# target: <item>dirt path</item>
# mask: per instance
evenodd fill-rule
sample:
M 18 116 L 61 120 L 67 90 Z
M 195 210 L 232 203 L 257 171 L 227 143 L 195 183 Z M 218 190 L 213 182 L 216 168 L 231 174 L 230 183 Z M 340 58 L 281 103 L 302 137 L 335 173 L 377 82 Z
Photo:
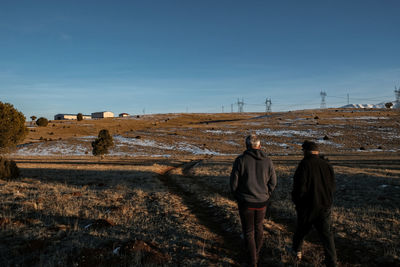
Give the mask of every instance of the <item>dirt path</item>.
M 189 173 L 192 168 L 205 160 L 202 159 L 198 160 L 193 160 L 175 167 L 166 168 L 159 176 L 160 181 L 167 187 L 170 192 L 177 196 L 182 200 L 182 204 L 188 208 L 195 217 L 196 221 L 195 223 L 199 225 L 199 230 L 208 231 L 207 235 L 211 235 L 215 240 L 208 240 L 207 247 L 206 249 L 210 252 L 209 256 L 211 261 L 215 263 L 219 263 L 221 258 L 226 257 L 231 258 L 234 266 L 239 264 L 243 259 L 239 249 L 241 240 L 237 233 L 231 232 L 224 228 L 225 222 L 223 217 L 217 216 L 220 212 L 216 206 L 210 204 L 207 200 L 202 197 L 203 195 L 214 194 L 214 192 L 207 191 L 211 188 L 204 187 L 192 177 L 191 177 Z M 198 194 L 193 194 L 192 189 L 195 184 L 199 185 L 204 190 Z M 177 173 L 182 174 L 182 176 L 177 174 Z

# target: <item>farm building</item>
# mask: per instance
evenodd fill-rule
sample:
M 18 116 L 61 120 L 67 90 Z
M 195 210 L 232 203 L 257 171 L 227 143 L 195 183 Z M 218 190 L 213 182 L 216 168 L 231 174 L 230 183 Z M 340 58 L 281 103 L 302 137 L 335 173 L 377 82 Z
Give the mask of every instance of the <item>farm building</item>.
M 54 120 L 76 120 L 77 118 L 77 114 L 57 114 L 54 116 Z M 91 115 L 83 115 L 83 119 L 90 119 L 92 118 Z
M 119 117 L 128 117 L 131 116 L 127 113 L 121 113 L 120 112 Z
M 91 114 L 92 118 L 94 119 L 105 118 L 114 117 L 114 113 L 113 113 L 109 111 L 105 111 L 101 112 L 96 112 Z

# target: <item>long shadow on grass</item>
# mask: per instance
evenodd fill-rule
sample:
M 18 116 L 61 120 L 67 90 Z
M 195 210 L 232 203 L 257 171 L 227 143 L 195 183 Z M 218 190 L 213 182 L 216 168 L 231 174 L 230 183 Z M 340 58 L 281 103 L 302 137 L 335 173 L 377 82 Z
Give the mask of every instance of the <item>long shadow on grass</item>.
M 158 174 L 146 171 L 118 170 L 90 170 L 68 169 L 40 168 L 21 168 L 21 172 L 23 177 L 40 181 L 40 183 L 52 183 L 70 186 L 87 187 L 94 191 L 100 191 L 118 186 L 135 188 L 147 192 L 161 192 L 165 191 L 158 179 L 154 179 Z M 175 248 L 170 247 L 168 252 L 176 257 L 172 261 L 176 263 L 189 258 L 196 258 L 197 262 L 203 261 L 218 263 L 220 259 L 205 257 L 211 254 L 215 255 L 218 250 L 215 246 L 211 247 L 205 247 L 199 244 L 209 243 L 211 240 L 204 240 L 198 236 L 182 231 L 178 237 Z M 55 230 L 48 228 L 58 224 L 67 225 L 69 229 L 75 227 L 82 229 L 91 224 L 95 220 L 77 217 L 59 216 L 44 214 L 41 210 L 27 213 L 19 212 L 18 217 L 22 221 L 26 218 L 40 218 L 41 222 L 45 227 L 40 229 L 46 232 Z M 135 232 L 132 228 L 117 225 L 107 228 L 114 233 L 113 237 L 107 238 L 100 238 L 87 233 L 91 228 L 89 226 L 86 231 L 74 231 L 74 238 L 79 240 L 84 239 L 82 247 L 78 243 L 78 249 L 84 249 L 86 246 L 98 248 L 103 246 L 104 241 L 111 242 L 121 242 L 120 237 L 132 235 L 136 238 L 143 234 L 139 232 Z M 24 240 L 31 241 L 26 236 L 13 233 L 13 238 L 9 241 L 11 245 L 14 239 L 17 247 Z M 146 235 L 149 239 L 167 242 L 169 237 L 158 235 L 151 237 L 151 233 Z M 48 250 L 47 241 L 39 246 L 46 248 L 34 249 L 34 253 L 42 253 L 44 249 Z M 168 228 L 167 232 L 175 233 L 177 225 L 173 223 L 171 225 L 163 226 Z M 47 252 L 51 254 L 58 253 L 58 250 L 62 251 L 66 247 L 59 247 L 57 242 L 56 249 Z M 156 217 L 152 224 L 156 225 L 162 223 L 162 219 Z M 107 204 L 97 207 L 102 211 L 113 207 L 107 207 Z M 190 247 L 189 252 L 182 252 L 179 247 Z M 69 240 L 68 236 L 60 238 L 61 244 L 65 244 L 64 240 Z M 79 192 L 77 192 L 76 198 L 80 197 Z M 135 226 L 134 229 L 140 229 L 140 226 Z M 189 244 L 188 240 L 195 241 Z M 10 261 L 9 257 L 3 256 Z M 33 258 L 38 259 L 37 255 Z M 178 251 L 174 251 L 177 247 Z
M 388 178 L 369 176 L 362 174 L 346 175 L 336 174 L 337 190 L 335 194 L 335 206 L 346 208 L 356 208 L 361 210 L 364 209 L 368 212 L 368 210 L 393 210 L 398 209 L 400 202 L 400 184 L 397 178 Z
M 145 160 L 147 159 L 136 160 L 120 158 L 113 160 L 114 159 L 93 160 L 71 159 L 59 159 L 61 160 L 51 159 L 52 160 L 44 159 L 41 160 L 37 159 L 34 160 L 18 159 L 15 160 L 17 164 L 21 163 L 22 164 L 50 164 L 63 165 L 67 164 L 78 165 L 100 165 L 105 166 L 109 165 L 114 166 L 151 166 L 156 162 L 159 164 L 169 164 L 172 162 L 168 160 L 162 161 L 164 160 Z
M 155 173 L 147 171 L 125 170 L 86 170 L 74 169 L 73 165 L 70 169 L 42 168 L 20 168 L 21 173 L 21 177 L 30 178 L 46 183 L 57 183 L 70 186 L 88 186 L 93 189 L 99 190 L 106 189 L 117 186 L 127 186 L 131 188 L 141 189 L 144 191 L 153 191 L 157 189 L 156 184 L 158 180 L 153 178 L 157 175 Z
M 68 216 L 54 215 L 45 210 L 35 211 L 31 210 L 21 211 L 22 205 L 13 205 L 12 210 L 13 215 L 10 223 L 5 224 L 0 234 L 0 260 L 1 266 L 16 266 L 64 265 L 69 266 L 75 265 L 84 266 L 126 266 L 130 264 L 139 265 L 146 263 L 150 264 L 154 263 L 154 257 L 158 256 L 158 261 L 163 260 L 163 257 L 153 251 L 148 251 L 147 247 L 156 246 L 157 250 L 172 256 L 171 263 L 163 262 L 175 267 L 185 260 L 191 259 L 197 262 L 219 262 L 205 256 L 209 253 L 215 253 L 214 248 L 205 248 L 200 245 L 210 241 L 187 232 L 183 228 L 176 236 L 178 224 L 164 222 L 164 217 L 155 217 L 150 214 L 143 220 L 130 225 L 113 225 L 112 220 L 112 214 L 110 220 L 101 220 L 76 216 Z M 149 232 L 145 224 L 159 225 L 163 227 L 163 232 L 174 233 L 175 239 L 174 246 L 163 247 L 162 244 L 170 241 L 171 236 L 164 236 L 159 232 Z M 139 240 L 146 243 L 143 251 L 137 250 L 134 242 Z M 122 254 L 114 254 L 113 251 L 119 247 Z M 129 251 L 123 248 L 130 244 Z M 185 251 L 181 248 L 189 248 Z

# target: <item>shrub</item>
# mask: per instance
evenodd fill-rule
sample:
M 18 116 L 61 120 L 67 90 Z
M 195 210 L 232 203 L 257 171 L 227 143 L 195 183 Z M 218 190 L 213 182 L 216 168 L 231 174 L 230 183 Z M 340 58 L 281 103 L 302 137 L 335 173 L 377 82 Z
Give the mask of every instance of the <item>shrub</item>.
M 113 139 L 108 130 L 104 129 L 99 131 L 98 138 L 94 139 L 96 140 L 92 142 L 92 145 L 93 149 L 92 153 L 94 156 L 103 155 L 108 153 L 108 148 L 114 145 L 113 144 Z
M 14 179 L 18 177 L 19 175 L 19 170 L 16 164 L 13 160 L 9 160 L 0 157 L 0 178 L 2 179 L 6 178 L 7 179 Z
M 391 102 L 387 102 L 389 103 L 385 103 L 385 107 L 388 109 L 391 109 L 393 107 L 393 103 Z
M 37 119 L 36 123 L 38 126 L 45 127 L 48 125 L 48 120 L 46 118 L 42 117 L 38 118 L 40 119 Z
M 83 119 L 83 114 L 82 113 L 78 113 L 77 116 L 77 121 L 82 121 Z
M 4 103 L 0 102 L 0 149 L 15 147 L 19 142 L 23 141 L 27 134 L 28 130 L 25 125 L 25 118 L 23 114 L 17 110 L 12 105 L 8 103 Z

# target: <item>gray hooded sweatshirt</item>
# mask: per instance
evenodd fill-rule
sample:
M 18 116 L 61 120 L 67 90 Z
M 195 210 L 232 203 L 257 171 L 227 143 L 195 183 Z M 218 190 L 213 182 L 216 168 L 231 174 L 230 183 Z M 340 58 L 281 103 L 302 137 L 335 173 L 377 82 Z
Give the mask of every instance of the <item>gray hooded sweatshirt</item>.
M 241 204 L 255 207 L 259 207 L 266 204 L 267 201 L 275 188 L 277 181 L 276 174 L 272 162 L 263 151 L 256 149 L 247 149 L 242 155 L 238 156 L 234 162 L 230 178 L 230 188 L 236 200 Z

